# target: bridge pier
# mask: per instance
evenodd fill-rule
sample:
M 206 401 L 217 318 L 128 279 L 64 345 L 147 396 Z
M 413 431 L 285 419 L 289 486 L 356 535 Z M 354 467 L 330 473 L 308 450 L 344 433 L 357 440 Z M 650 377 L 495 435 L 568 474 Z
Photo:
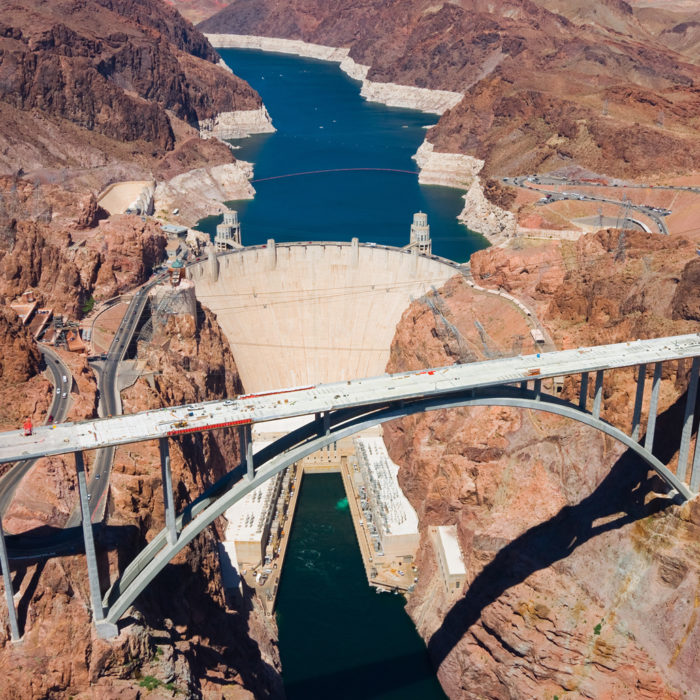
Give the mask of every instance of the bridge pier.
M 253 479 L 255 475 L 253 452 L 252 430 L 250 423 L 239 427 L 239 439 L 242 458 L 245 454 L 246 470 L 246 477 L 249 481 Z
M 541 399 L 542 387 L 542 381 L 541 379 L 538 379 L 534 380 L 534 389 L 536 401 Z
M 0 520 L 0 564 L 2 576 L 4 581 L 5 594 L 7 605 L 10 625 L 11 641 L 16 642 L 21 640 L 16 611 L 14 603 L 14 595 L 8 557 L 5 542 L 1 518 Z
M 159 447 L 161 467 L 163 493 L 164 495 L 165 520 L 167 535 L 167 540 L 170 545 L 174 545 L 177 539 L 177 534 L 175 518 L 176 517 L 173 493 L 168 437 L 159 438 Z
M 315 422 L 318 427 L 317 430 L 318 436 L 321 437 L 330 433 L 330 413 L 331 412 L 327 411 L 315 413 Z
M 602 402 L 602 391 L 604 375 L 604 370 L 599 370 L 596 372 L 595 389 L 593 411 L 592 416 L 597 419 L 600 417 L 600 413 Z
M 81 517 L 90 592 L 91 604 L 94 621 L 99 637 L 107 639 L 118 635 L 118 629 L 116 625 L 107 621 L 104 616 L 97 563 L 89 505 L 83 457 L 81 451 L 74 452 L 81 512 Z
M 579 400 L 579 408 L 585 412 L 587 408 L 588 388 L 588 372 L 583 372 L 581 375 L 581 380 Z
M 687 397 L 680 444 L 678 462 L 677 475 L 679 479 L 685 480 L 686 474 L 693 420 L 698 388 L 698 373 L 700 370 L 700 357 L 694 357 L 690 372 L 690 378 L 687 393 Z
M 662 362 L 656 362 L 654 370 L 652 389 L 646 433 L 644 446 L 649 452 L 653 453 L 653 445 L 657 413 L 660 384 L 662 369 Z
M 637 376 L 637 385 L 632 423 L 632 431 L 631 436 L 636 442 L 639 438 L 641 415 L 643 400 L 646 375 L 646 363 L 639 365 Z
M 696 438 L 696 443 L 690 481 L 690 489 L 693 493 L 697 494 L 700 489 L 700 439 Z

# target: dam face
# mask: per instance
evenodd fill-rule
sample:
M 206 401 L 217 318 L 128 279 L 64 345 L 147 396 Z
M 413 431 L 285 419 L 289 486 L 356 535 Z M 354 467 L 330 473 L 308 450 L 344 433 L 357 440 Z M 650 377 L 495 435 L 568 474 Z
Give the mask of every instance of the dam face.
M 274 244 L 238 250 L 215 257 L 212 248 L 209 258 L 188 268 L 188 276 L 194 282 L 197 299 L 217 315 L 218 321 L 228 339 L 246 391 L 253 392 L 384 374 L 396 326 L 410 301 L 441 285 L 461 270 L 457 264 L 399 249 L 369 244 L 359 245 L 355 239 L 350 243 Z

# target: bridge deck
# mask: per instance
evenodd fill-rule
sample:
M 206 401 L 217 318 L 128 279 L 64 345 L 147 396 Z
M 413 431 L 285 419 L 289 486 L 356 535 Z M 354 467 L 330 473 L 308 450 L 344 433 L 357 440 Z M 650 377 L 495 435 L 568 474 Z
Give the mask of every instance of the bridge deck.
M 30 436 L 24 436 L 20 430 L 0 433 L 0 463 L 118 445 L 187 433 L 303 415 L 311 415 L 337 409 L 451 394 L 479 387 L 496 386 L 528 380 L 618 368 L 700 356 L 700 334 L 686 335 L 499 359 L 412 372 L 241 396 L 237 398 L 143 412 L 136 414 L 40 427 Z

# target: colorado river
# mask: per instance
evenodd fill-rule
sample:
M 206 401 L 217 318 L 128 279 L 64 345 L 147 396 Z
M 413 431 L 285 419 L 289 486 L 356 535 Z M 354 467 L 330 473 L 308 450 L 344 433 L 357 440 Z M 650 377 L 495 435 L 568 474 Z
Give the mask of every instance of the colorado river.
M 411 158 L 425 137 L 425 126 L 436 122 L 437 116 L 365 102 L 359 95 L 359 83 L 345 76 L 336 64 L 283 55 L 241 50 L 220 50 L 225 62 L 260 93 L 278 132 L 236 141 L 236 157 L 255 163 L 255 199 L 230 203 L 239 212 L 244 245 L 262 244 L 269 238 L 286 241 L 358 239 L 396 246 L 406 245 L 414 211 L 428 212 L 434 253 L 460 262 L 472 253 L 488 243 L 455 220 L 463 204 L 462 193 L 450 188 L 418 185 L 416 164 Z M 403 609 L 404 598 L 390 594 L 378 594 L 368 586 L 340 475 L 309 475 L 304 479 L 278 593 L 277 612 L 284 683 L 290 700 L 381 698 L 403 700 L 445 698 L 428 660 L 426 647 Z M 212 218 L 201 226 L 211 232 L 221 217 Z
M 349 240 L 356 235 L 361 241 L 401 246 L 407 244 L 413 213 L 421 210 L 428 213 L 434 253 L 462 263 L 474 251 L 487 246 L 487 241 L 458 222 L 456 217 L 463 207 L 462 192 L 452 188 L 418 185 L 416 162 L 411 158 L 425 138 L 425 126 L 436 123 L 438 116 L 411 110 L 392 108 L 365 101 L 359 94 L 360 83 L 347 77 L 336 64 L 260 51 L 220 49 L 220 53 L 229 66 L 260 93 L 278 132 L 235 141 L 237 158 L 255 163 L 255 199 L 230 203 L 240 214 L 244 245 L 263 244 L 269 237 L 281 241 L 326 240 Z M 213 231 L 220 216 L 201 223 L 205 230 Z
M 445 697 L 431 668 L 425 646 L 403 609 L 404 597 L 387 593 L 377 594 L 367 583 L 340 474 L 304 476 L 277 600 L 277 615 L 283 674 L 288 700 L 355 700 L 371 698 L 377 700 L 435 700 Z

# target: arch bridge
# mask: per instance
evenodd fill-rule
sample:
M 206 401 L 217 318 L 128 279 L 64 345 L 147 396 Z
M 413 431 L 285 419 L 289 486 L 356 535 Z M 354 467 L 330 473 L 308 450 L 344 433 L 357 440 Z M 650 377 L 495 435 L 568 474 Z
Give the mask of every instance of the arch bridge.
M 419 412 L 469 406 L 507 406 L 549 412 L 583 423 L 616 439 L 631 450 L 663 479 L 679 502 L 693 498 L 700 488 L 700 445 L 689 458 L 700 371 L 700 334 L 686 335 L 506 358 L 362 379 L 243 395 L 237 398 L 148 411 L 137 414 L 38 428 L 30 437 L 17 430 L 1 434 L 0 463 L 72 452 L 75 458 L 93 618 L 100 636 L 107 638 L 117 635 L 119 619 L 169 561 L 229 507 L 281 470 L 333 442 L 373 426 Z M 166 527 L 134 558 L 103 597 L 100 585 L 87 494 L 82 451 L 146 441 L 159 440 Z M 174 510 L 168 440 L 180 435 L 234 426 L 240 430 L 243 461 L 178 514 Z M 678 450 L 678 464 L 675 474 L 653 454 L 660 385 L 664 362 L 691 360 L 691 369 Z M 600 418 L 605 371 L 626 367 L 637 367 L 637 381 L 631 428 L 629 434 Z M 295 416 L 310 416 L 306 424 L 253 454 L 251 434 L 252 424 Z M 572 403 L 544 391 L 543 380 L 580 375 L 579 401 Z M 20 638 L 15 610 L 8 558 L 0 523 L 0 553 L 12 639 Z M 643 444 L 639 442 L 648 365 L 654 366 Z M 589 394 L 589 377 L 594 381 L 592 403 Z

